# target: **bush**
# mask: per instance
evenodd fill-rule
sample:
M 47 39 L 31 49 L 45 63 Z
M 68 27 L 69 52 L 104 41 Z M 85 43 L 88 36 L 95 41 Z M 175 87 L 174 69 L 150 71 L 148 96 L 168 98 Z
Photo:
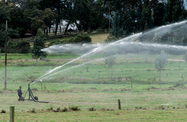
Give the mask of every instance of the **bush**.
M 13 41 L 8 41 L 7 46 L 7 48 L 16 48 L 17 45 L 18 44 Z
M 119 40 L 114 36 L 109 35 L 105 41 L 107 43 L 113 42 Z
M 31 44 L 27 41 L 20 41 L 20 43 L 19 41 L 16 47 L 16 48 L 21 49 L 21 53 L 28 53 L 31 48 L 30 45 Z
M 51 43 L 47 46 L 49 46 L 60 44 L 64 44 L 62 43 L 67 42 L 67 40 L 57 40 L 50 42 Z
M 70 40 L 66 40 L 62 43 L 91 43 L 91 39 L 87 34 L 79 33 L 76 37 L 72 38 L 68 39 Z
M 76 43 L 91 43 L 91 38 L 86 34 L 80 33 L 75 37 L 71 37 L 73 38 L 62 40 L 57 40 L 50 42 L 51 43 L 47 46 L 50 46 L 60 44 Z

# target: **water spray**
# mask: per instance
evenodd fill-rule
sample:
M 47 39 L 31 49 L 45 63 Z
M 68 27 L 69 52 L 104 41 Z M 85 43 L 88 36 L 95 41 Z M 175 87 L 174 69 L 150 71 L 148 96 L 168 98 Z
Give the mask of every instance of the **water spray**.
M 95 46 L 93 50 L 92 48 L 94 47 L 90 47 L 91 51 L 87 53 L 60 66 L 56 67 L 40 77 L 36 79 L 28 85 L 29 97 L 30 100 L 30 96 L 34 101 L 38 102 L 39 101 L 35 99 L 33 94 L 30 88 L 30 84 L 32 84 L 38 82 L 38 81 L 43 82 L 42 80 L 46 78 L 50 77 L 57 74 L 68 70 L 80 66 L 87 64 L 88 62 L 83 63 L 78 65 L 72 66 L 68 68 L 61 70 L 60 69 L 65 66 L 78 60 L 79 59 L 99 51 L 104 50 L 110 49 L 115 47 L 117 49 L 123 49 L 123 50 L 125 53 L 129 51 L 131 54 L 136 53 L 140 51 L 141 50 L 142 52 L 149 51 L 154 54 L 157 53 L 157 54 L 160 53 L 161 50 L 165 50 L 165 52 L 172 52 L 183 54 L 187 49 L 187 47 L 185 46 L 167 45 L 155 43 L 146 43 L 140 42 L 139 37 L 148 36 L 147 38 L 150 42 L 155 40 L 149 40 L 153 35 L 152 33 L 154 32 L 161 31 L 157 34 L 161 34 L 158 36 L 162 37 L 165 34 L 170 30 L 173 31 L 172 28 L 174 26 L 181 26 L 182 24 L 186 24 L 187 21 L 186 20 L 178 23 L 177 23 L 166 25 L 150 30 L 150 31 L 138 33 L 119 40 L 118 41 L 107 44 L 104 44 L 100 46 L 96 47 Z M 72 48 L 70 44 L 66 44 L 65 46 L 61 46 L 56 45 L 58 48 L 55 47 L 55 45 L 50 47 L 43 50 L 41 51 L 49 52 L 47 53 L 54 52 L 60 50 L 63 52 L 61 49 L 63 47 L 65 51 L 66 50 L 71 50 Z M 76 50 L 78 50 L 80 48 L 76 46 Z M 159 39 L 159 37 L 154 37 L 157 39 Z M 81 50 L 81 46 L 80 49 L 83 53 L 83 51 Z
M 90 54 L 100 49 L 100 47 L 93 49 L 92 51 L 81 56 L 77 58 L 62 65 L 53 69 L 44 75 L 40 77 L 33 82 L 31 84 L 35 83 L 39 81 L 41 81 L 39 80 L 45 77 L 45 76 L 63 67 L 66 66 L 66 65 L 71 63 L 77 60 Z

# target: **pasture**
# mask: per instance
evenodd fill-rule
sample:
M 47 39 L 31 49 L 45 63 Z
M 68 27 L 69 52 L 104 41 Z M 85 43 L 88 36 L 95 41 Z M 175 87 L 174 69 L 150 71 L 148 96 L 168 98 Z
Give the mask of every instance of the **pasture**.
M 15 121 L 186 121 L 186 117 L 185 117 L 187 106 L 186 86 L 187 82 L 186 76 L 187 64 L 183 59 L 184 55 L 174 55 L 168 54 L 168 62 L 164 69 L 161 72 L 161 80 L 159 80 L 159 73 L 155 67 L 154 61 L 158 54 L 154 54 L 150 55 L 146 54 L 120 54 L 115 57 L 116 59 L 114 64 L 110 67 L 105 63 L 106 59 L 104 58 L 102 53 L 95 55 L 91 55 L 87 57 L 79 59 L 71 63 L 60 68 L 56 71 L 50 73 L 48 72 L 80 56 L 79 55 L 71 54 L 49 54 L 47 58 L 48 62 L 40 60 L 37 66 L 35 60 L 30 58 L 30 54 L 8 54 L 7 81 L 7 89 L 4 91 L 4 70 L 3 63 L 1 63 L 2 67 L 0 67 L 0 98 L 2 99 L 0 102 L 0 111 L 5 109 L 6 113 L 0 113 L 1 121 L 9 121 L 9 107 L 13 105 L 15 108 Z M 25 97 L 29 83 L 42 76 L 42 82 L 38 81 L 30 85 L 34 95 L 38 97 L 40 101 L 49 101 L 49 103 L 40 103 L 27 100 L 18 102 L 17 90 L 19 86 L 22 86 L 23 96 L 28 100 L 28 92 Z M 121 102 L 121 110 L 118 110 L 118 98 Z M 72 107 L 78 108 L 80 111 L 72 111 Z M 0 61 L 3 62 L 3 53 Z M 67 107 L 67 111 L 63 110 Z

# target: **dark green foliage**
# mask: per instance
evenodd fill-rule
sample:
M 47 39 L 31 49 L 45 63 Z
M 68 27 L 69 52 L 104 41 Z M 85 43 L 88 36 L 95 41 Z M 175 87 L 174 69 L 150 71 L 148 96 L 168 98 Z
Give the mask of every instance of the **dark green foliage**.
M 33 41 L 34 41 L 32 52 L 32 58 L 37 59 L 40 57 L 46 57 L 47 54 L 40 50 L 45 47 L 45 46 L 44 42 L 45 44 L 44 36 L 45 38 L 44 34 L 41 29 L 38 29 L 37 36 L 35 37 Z
M 167 0 L 167 4 L 165 5 L 165 9 L 164 22 L 167 23 L 176 22 L 180 20 L 184 20 L 186 17 L 186 11 L 184 7 L 184 2 L 180 0 Z
M 123 34 L 126 36 L 130 34 L 131 34 L 131 33 L 136 31 L 134 27 L 135 25 L 135 13 L 136 15 L 135 11 L 127 12 L 129 11 L 123 11 L 121 15 L 121 19 L 122 25 L 121 23 L 121 28 L 123 28 Z
M 149 8 L 144 7 L 141 14 L 141 28 L 142 30 L 146 30 L 152 28 L 153 26 L 153 22 L 151 14 L 151 9 Z
M 5 33 L 1 28 L 0 30 L 0 47 L 4 47 L 5 45 Z
M 73 43 L 91 43 L 91 39 L 87 34 L 79 33 L 76 37 L 72 37 L 72 38 L 65 40 L 61 40 L 53 41 L 48 45 L 50 46 L 58 44 L 62 44 Z
M 3 2 L 0 3 L 0 27 L 2 32 L 4 32 L 5 21 L 8 20 L 8 29 L 10 37 L 24 37 L 25 32 L 31 32 L 35 36 L 37 32 L 38 28 L 42 28 L 46 32 L 48 32 L 48 28 L 52 28 L 50 26 L 56 24 L 55 32 L 57 35 L 57 28 L 61 20 L 67 20 L 68 23 L 65 27 L 65 35 L 68 30 L 69 24 L 75 23 L 79 31 L 85 30 L 89 33 L 98 28 L 103 29 L 109 28 L 109 26 L 112 27 L 110 34 L 118 38 L 124 37 L 137 32 L 144 31 L 148 29 L 170 23 L 177 22 L 183 20 L 187 17 L 187 12 L 185 9 L 185 2 L 182 0 L 170 0 L 162 1 L 156 0 L 138 1 L 132 0 L 134 1 L 126 0 L 128 1 L 120 0 L 66 0 L 62 1 L 56 0 L 53 1 L 49 0 L 40 1 L 36 0 L 29 0 L 18 7 L 12 0 L 12 3 L 8 5 Z M 72 39 L 68 40 L 62 43 L 82 43 L 89 42 L 89 38 L 87 41 L 81 41 L 80 37 Z M 184 37 L 183 41 L 179 40 L 171 40 L 176 41 L 180 44 L 185 44 L 179 42 L 186 42 Z M 4 38 L 0 31 L 0 42 L 3 42 Z M 164 42 L 167 40 L 157 40 L 160 42 Z M 4 43 L 0 43 L 0 46 L 4 45 Z
M 1 27 L 0 32 L 0 47 L 5 47 L 5 36 L 6 38 L 5 34 L 6 36 L 5 29 L 5 25 L 3 24 L 4 25 L 0 25 L 0 29 Z M 15 37 L 16 36 L 17 38 L 18 34 L 18 31 L 14 30 L 11 28 L 10 27 L 7 31 L 7 45 L 8 47 L 8 42 L 11 42 L 11 38 L 9 37 Z
M 11 7 L 6 5 L 4 2 L 0 1 L 0 26 L 3 22 L 4 24 L 7 19 L 9 22 L 10 18 L 10 15 Z
M 114 36 L 109 35 L 105 41 L 107 43 L 113 42 L 119 40 Z
M 79 33 L 77 36 L 68 40 L 64 41 L 64 43 L 91 43 L 91 39 L 87 34 Z
M 64 40 L 57 40 L 50 42 L 51 43 L 47 46 L 57 45 L 58 44 L 63 44 Z M 66 40 L 65 41 L 66 43 Z
M 17 42 L 12 41 L 8 41 L 7 46 L 8 49 L 13 48 L 15 48 L 13 49 L 17 48 Z
M 156 6 L 154 9 L 154 16 L 153 14 L 154 20 L 154 25 L 156 26 L 160 26 L 164 24 L 164 17 L 165 7 L 163 3 L 160 3 L 157 5 Z
M 116 12 L 114 16 L 111 24 L 112 24 L 112 32 L 111 30 L 110 34 L 113 35 L 118 38 L 121 37 L 122 37 L 123 33 L 123 30 L 121 26 L 120 20 L 121 18 L 118 12 L 117 13 Z
M 28 53 L 30 50 L 31 49 L 30 44 L 28 41 L 22 41 L 18 42 L 18 43 L 16 47 L 16 48 L 21 49 L 21 53 Z

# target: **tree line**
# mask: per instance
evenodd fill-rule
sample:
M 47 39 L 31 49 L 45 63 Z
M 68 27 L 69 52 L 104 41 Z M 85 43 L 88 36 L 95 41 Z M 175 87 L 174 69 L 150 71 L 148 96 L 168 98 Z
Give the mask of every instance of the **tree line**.
M 45 33 L 49 32 L 52 25 L 56 25 L 55 34 L 57 34 L 57 28 L 61 20 L 66 20 L 67 24 L 65 29 L 64 34 L 66 34 L 68 30 L 68 26 L 73 23 L 75 23 L 79 31 L 86 31 L 89 33 L 94 29 L 107 29 L 111 28 L 110 34 L 116 36 L 117 38 L 125 36 L 134 33 L 139 32 L 159 26 L 164 25 L 170 23 L 177 22 L 186 19 L 187 13 L 184 2 L 183 0 L 120 0 L 28 0 L 24 2 L 17 2 L 15 0 L 12 2 L 9 1 L 6 3 L 3 1 L 0 2 L 0 37 L 0 47 L 4 46 L 3 45 L 5 26 L 5 21 L 8 20 L 8 34 L 10 38 L 17 37 L 24 37 L 26 32 L 31 32 L 33 36 L 35 36 L 39 28 L 43 29 Z

